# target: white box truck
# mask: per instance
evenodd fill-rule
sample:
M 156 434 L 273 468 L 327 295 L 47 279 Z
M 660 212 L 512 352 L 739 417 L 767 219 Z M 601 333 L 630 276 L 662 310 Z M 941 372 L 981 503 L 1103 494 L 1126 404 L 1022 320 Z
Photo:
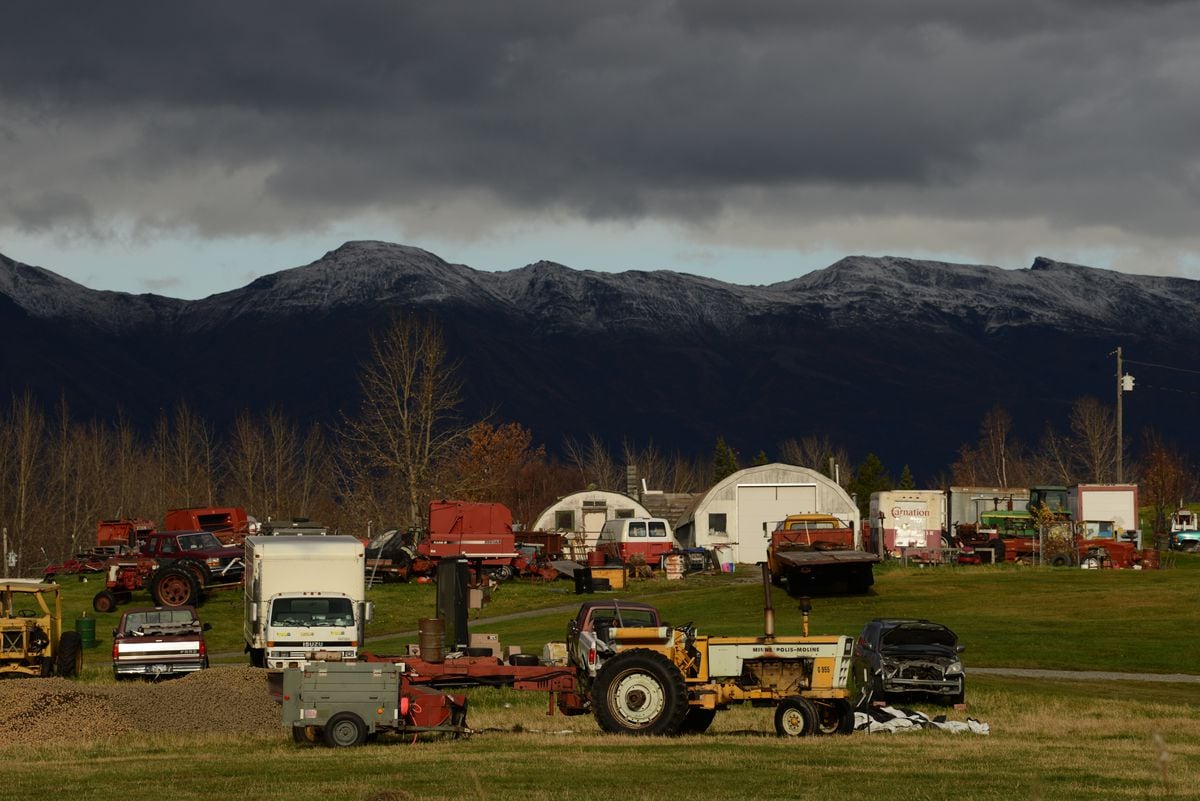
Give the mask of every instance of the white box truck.
M 364 636 L 365 622 L 371 618 L 373 605 L 365 600 L 364 545 L 351 536 L 284 536 L 252 536 L 245 538 L 244 637 L 251 664 L 273 670 L 302 667 L 310 661 L 355 661 Z

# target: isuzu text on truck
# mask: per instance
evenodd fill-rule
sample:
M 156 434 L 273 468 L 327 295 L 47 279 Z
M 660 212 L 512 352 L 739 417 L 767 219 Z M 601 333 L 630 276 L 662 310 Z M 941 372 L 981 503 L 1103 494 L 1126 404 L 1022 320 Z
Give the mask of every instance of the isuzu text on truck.
M 251 664 L 273 670 L 302 667 L 310 661 L 354 661 L 363 639 L 365 622 L 372 616 L 372 603 L 365 601 L 364 545 L 351 536 L 250 536 L 245 539 L 246 580 L 245 584 L 244 637 Z

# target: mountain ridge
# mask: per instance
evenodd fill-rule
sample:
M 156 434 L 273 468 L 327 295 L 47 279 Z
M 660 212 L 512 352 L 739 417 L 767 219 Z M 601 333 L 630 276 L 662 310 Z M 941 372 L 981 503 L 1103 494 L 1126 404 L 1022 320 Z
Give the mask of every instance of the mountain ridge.
M 1146 361 L 1185 363 L 1200 337 L 1193 310 L 1200 301 L 1200 281 L 1132 275 L 1039 257 L 1024 270 L 893 257 L 847 256 L 826 268 L 770 285 L 742 285 L 670 271 L 597 272 L 542 260 L 513 270 L 490 272 L 448 262 L 421 248 L 376 241 L 351 241 L 304 266 L 277 271 L 238 288 L 194 301 L 89 289 L 47 270 L 0 256 L 0 357 L 9 392 L 28 387 L 45 402 L 65 393 L 78 417 L 126 415 L 145 422 L 182 396 L 221 426 L 243 410 L 261 411 L 274 405 L 305 419 L 331 421 L 357 403 L 356 370 L 368 353 L 370 336 L 400 313 L 437 318 L 468 385 L 464 414 L 516 419 L 546 441 L 597 434 L 615 443 L 628 436 L 687 453 L 706 453 L 719 435 L 747 450 L 770 449 L 786 438 L 821 432 L 863 454 L 867 449 L 931 471 L 950 463 L 960 443 L 973 440 L 981 415 L 997 403 L 1009 408 L 1020 431 L 1031 439 L 1046 420 L 1062 421 L 1071 402 L 1084 394 L 1112 397 L 1112 349 L 1123 342 Z M 1181 427 L 1189 410 L 1156 397 L 1145 410 L 1150 425 Z M 282 398 L 277 388 L 304 378 L 305 391 Z

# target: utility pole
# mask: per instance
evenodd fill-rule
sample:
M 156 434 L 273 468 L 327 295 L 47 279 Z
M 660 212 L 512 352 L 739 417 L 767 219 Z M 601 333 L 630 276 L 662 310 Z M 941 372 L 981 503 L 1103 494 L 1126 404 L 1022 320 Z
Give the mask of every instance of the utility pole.
M 1116 483 L 1123 483 L 1123 392 L 1134 390 L 1134 376 L 1123 374 L 1122 359 L 1122 349 L 1119 345 L 1114 352 L 1116 359 Z
M 1115 351 L 1116 359 L 1116 483 L 1123 483 L 1123 408 L 1122 397 L 1123 393 L 1122 374 L 1122 349 L 1119 345 Z

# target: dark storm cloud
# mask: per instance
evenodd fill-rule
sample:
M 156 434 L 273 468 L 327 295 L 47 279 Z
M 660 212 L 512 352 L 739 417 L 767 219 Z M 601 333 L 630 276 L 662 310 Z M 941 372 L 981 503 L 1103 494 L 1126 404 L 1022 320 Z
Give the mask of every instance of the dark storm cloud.
M 563 209 L 592 218 L 709 215 L 742 190 L 788 193 L 798 216 L 842 213 L 802 196 L 828 187 L 869 193 L 879 212 L 955 217 L 1036 215 L 1064 225 L 1104 225 L 1164 235 L 1191 233 L 1200 189 L 1196 40 L 1200 17 L 1193 3 L 1036 1 L 982 4 L 945 1 L 795 2 L 703 2 L 509 3 L 6 3 L 0 42 L 0 155 L 19 166 L 0 181 L 0 224 L 52 225 L 57 207 L 67 222 L 115 212 L 218 233 L 304 225 L 304 216 L 409 207 L 427 196 L 475 191 L 513 209 Z M 228 195 L 218 204 L 201 196 L 196 182 Z

